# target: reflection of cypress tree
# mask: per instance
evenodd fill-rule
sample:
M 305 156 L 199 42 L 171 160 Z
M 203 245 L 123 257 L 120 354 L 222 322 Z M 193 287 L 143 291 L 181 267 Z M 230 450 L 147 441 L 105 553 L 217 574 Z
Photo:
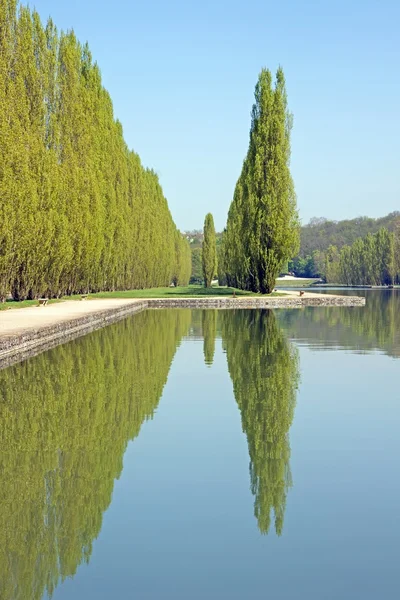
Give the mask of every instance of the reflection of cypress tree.
M 144 420 L 152 417 L 166 381 L 170 365 L 178 343 L 190 326 L 190 311 L 147 311 L 44 354 L 0 372 L 0 527 L 0 597 L 5 600 L 40 600 L 46 590 L 50 595 L 59 581 L 74 574 L 80 563 L 90 559 L 93 541 L 100 532 L 103 513 L 110 503 L 115 479 L 121 474 L 123 455 L 129 440 L 137 436 Z
M 202 311 L 202 329 L 204 341 L 203 347 L 205 363 L 210 366 L 214 363 L 213 362 L 215 351 L 216 325 L 217 318 L 216 309 L 211 309 Z
M 271 311 L 251 311 L 221 313 L 221 323 L 222 335 L 226 351 L 229 371 L 233 384 L 235 397 L 241 412 L 243 430 L 247 436 L 250 458 L 251 489 L 255 497 L 255 513 L 260 531 L 265 534 L 269 532 L 271 509 L 275 516 L 275 528 L 278 535 L 282 534 L 287 491 L 292 484 L 289 462 L 290 452 L 288 433 L 293 419 L 299 376 L 298 355 L 278 326 L 275 316 Z

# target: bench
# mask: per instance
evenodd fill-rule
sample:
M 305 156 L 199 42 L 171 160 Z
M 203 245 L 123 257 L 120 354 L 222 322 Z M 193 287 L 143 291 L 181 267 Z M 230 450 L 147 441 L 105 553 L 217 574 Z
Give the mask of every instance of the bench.
M 81 300 L 86 300 L 88 298 L 88 294 L 81 294 Z
M 47 298 L 40 298 L 38 299 L 39 305 L 40 306 L 46 306 L 48 302 L 49 299 Z

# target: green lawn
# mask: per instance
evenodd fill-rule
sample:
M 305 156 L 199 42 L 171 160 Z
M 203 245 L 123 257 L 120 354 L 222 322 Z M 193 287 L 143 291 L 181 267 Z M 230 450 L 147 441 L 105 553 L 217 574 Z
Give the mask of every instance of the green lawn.
M 154 288 L 138 290 L 132 290 L 109 292 L 102 292 L 89 295 L 89 299 L 94 298 L 157 298 L 180 297 L 213 296 L 231 296 L 235 293 L 236 297 L 243 296 L 260 296 L 258 294 L 228 287 L 224 287 L 214 286 L 210 288 L 205 288 L 199 285 L 190 285 L 185 287 L 176 287 Z M 18 302 L 9 300 L 4 303 L 0 303 L 0 310 L 23 308 L 31 306 L 38 306 L 38 300 L 29 300 Z M 73 296 L 50 300 L 49 303 L 61 302 L 67 300 L 80 300 L 80 295 Z M 283 295 L 275 292 L 270 296 L 280 296 Z
M 318 279 L 305 279 L 301 280 L 285 280 L 287 281 L 282 280 L 276 281 L 276 288 L 289 288 L 294 287 L 298 288 L 305 287 L 309 287 L 319 281 L 321 281 Z
M 90 295 L 91 298 L 157 298 L 180 297 L 213 296 L 231 296 L 235 293 L 236 296 L 259 296 L 259 294 L 254 293 L 227 287 L 214 286 L 209 289 L 199 285 L 190 285 L 185 287 L 178 287 L 154 288 L 139 290 L 132 290 L 117 292 L 102 292 Z M 272 296 L 282 295 L 273 292 Z
M 38 306 L 38 300 L 32 300 L 18 301 L 8 300 L 2 304 L 0 301 L 0 311 L 4 310 L 13 309 L 17 309 L 24 308 L 32 306 Z M 64 299 L 51 299 L 48 304 L 62 302 Z M 70 298 L 64 298 L 67 299 L 75 299 L 79 297 Z

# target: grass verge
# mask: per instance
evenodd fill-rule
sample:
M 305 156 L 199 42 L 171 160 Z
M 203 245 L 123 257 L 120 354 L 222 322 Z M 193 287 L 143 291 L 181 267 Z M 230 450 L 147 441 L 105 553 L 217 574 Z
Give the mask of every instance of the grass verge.
M 301 280 L 277 280 L 276 283 L 276 287 L 277 289 L 281 288 L 282 289 L 295 287 L 293 288 L 302 288 L 309 287 L 320 281 L 319 279 L 305 279 Z
M 260 294 L 227 287 L 214 286 L 209 289 L 199 285 L 190 285 L 183 287 L 177 287 L 153 288 L 137 290 L 132 290 L 109 292 L 102 292 L 90 294 L 88 299 L 95 298 L 122 298 L 126 299 L 135 298 L 167 298 L 209 296 L 234 296 L 238 297 L 249 296 L 260 296 Z M 38 300 L 27 300 L 19 302 L 8 300 L 4 303 L 0 303 L 0 310 L 23 308 L 31 306 L 38 306 Z M 58 299 L 49 300 L 49 304 L 69 300 L 81 300 L 80 294 Z M 275 292 L 269 296 L 282 296 L 282 294 Z

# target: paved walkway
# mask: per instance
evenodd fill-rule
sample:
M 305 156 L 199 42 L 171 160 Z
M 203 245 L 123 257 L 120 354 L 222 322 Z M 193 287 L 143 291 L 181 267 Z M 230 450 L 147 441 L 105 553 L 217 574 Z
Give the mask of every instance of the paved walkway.
M 35 306 L 18 309 L 13 309 L 6 311 L 0 311 L 0 338 L 22 334 L 31 331 L 58 324 L 63 322 L 75 320 L 87 315 L 106 310 L 119 308 L 124 306 L 128 306 L 142 301 L 142 299 L 92 299 L 94 300 L 75 301 L 71 300 L 39 307 Z

